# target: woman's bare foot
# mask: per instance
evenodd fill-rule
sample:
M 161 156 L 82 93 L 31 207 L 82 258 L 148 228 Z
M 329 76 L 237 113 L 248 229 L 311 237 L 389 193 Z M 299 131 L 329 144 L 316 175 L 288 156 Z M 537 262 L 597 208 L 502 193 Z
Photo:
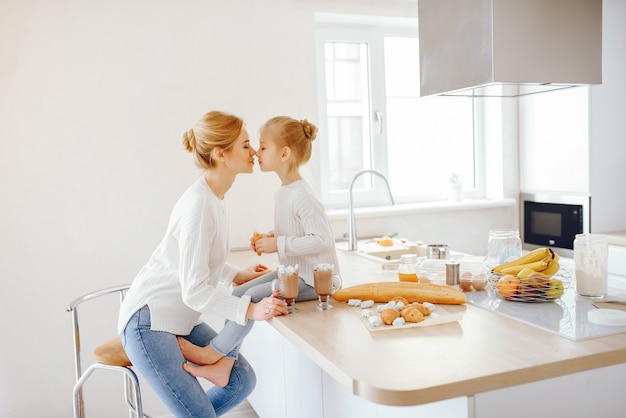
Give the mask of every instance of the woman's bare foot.
M 193 376 L 198 377 L 202 377 L 208 380 L 217 386 L 224 387 L 228 384 L 235 359 L 226 358 L 222 358 L 216 364 L 198 366 L 188 363 L 183 364 L 183 369 Z
M 199 365 L 211 365 L 217 363 L 223 356 L 217 352 L 209 345 L 202 347 L 196 345 L 181 337 L 178 337 L 178 341 L 182 354 L 188 360 Z

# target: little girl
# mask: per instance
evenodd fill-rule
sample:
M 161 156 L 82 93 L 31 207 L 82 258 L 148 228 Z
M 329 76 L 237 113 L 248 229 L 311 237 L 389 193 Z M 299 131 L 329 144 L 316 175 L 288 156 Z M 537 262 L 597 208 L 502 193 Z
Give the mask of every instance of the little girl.
M 301 176 L 299 168 L 311 158 L 312 141 L 316 138 L 317 127 L 305 119 L 300 121 L 286 116 L 279 116 L 270 119 L 262 126 L 260 134 L 260 147 L 257 153 L 258 162 L 263 172 L 273 171 L 280 177 L 281 185 L 275 196 L 274 230 L 250 241 L 252 249 L 259 253 L 278 253 L 279 263 L 283 265 L 299 265 L 299 286 L 297 302 L 318 299 L 314 289 L 313 268 L 318 263 L 334 263 L 335 273 L 340 274 L 332 228 L 323 206 L 308 183 Z M 186 359 L 198 365 L 185 364 L 185 368 L 191 375 L 203 377 L 215 383 L 224 381 L 227 370 L 213 366 L 224 356 L 238 353 L 241 343 L 255 321 L 250 321 L 245 325 L 239 325 L 233 321 L 226 321 L 224 328 L 206 347 L 200 347 L 179 338 L 181 349 Z M 237 296 L 250 295 L 252 302 L 260 301 L 265 297 L 272 295 L 271 283 L 277 276 L 276 272 L 271 272 L 239 286 L 232 293 Z M 235 346 L 231 345 L 233 341 L 238 341 Z

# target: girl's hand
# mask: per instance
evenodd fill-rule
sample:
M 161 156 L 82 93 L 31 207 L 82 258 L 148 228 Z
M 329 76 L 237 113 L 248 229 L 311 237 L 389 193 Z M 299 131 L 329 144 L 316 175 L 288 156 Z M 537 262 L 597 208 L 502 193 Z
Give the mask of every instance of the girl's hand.
M 276 253 L 278 249 L 277 246 L 277 238 L 272 235 L 263 235 L 263 237 L 256 240 L 253 245 L 253 249 L 259 254 L 264 253 Z
M 259 256 L 263 253 L 273 253 L 277 251 L 277 247 L 276 240 L 274 236 L 273 231 L 265 234 L 261 234 L 255 231 L 250 239 L 250 246 L 252 250 L 256 252 Z M 269 239 L 273 238 L 273 240 Z
M 255 251 L 259 256 L 263 253 L 259 250 L 257 250 L 256 246 L 256 242 L 263 237 L 263 235 L 255 231 L 250 239 L 250 246 L 254 252 Z

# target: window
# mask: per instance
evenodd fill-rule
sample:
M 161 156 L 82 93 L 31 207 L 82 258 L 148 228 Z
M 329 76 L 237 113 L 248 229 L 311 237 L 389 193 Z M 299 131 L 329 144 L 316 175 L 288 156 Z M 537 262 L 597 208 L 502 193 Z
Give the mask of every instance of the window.
M 404 19 L 402 25 L 349 25 L 318 23 L 317 33 L 319 72 L 323 95 L 320 99 L 320 123 L 322 142 L 321 181 L 322 199 L 328 208 L 347 207 L 349 185 L 355 174 L 363 169 L 376 169 L 388 178 L 396 202 L 415 202 L 447 199 L 451 173 L 458 174 L 463 183 L 464 193 L 475 196 L 479 191 L 476 175 L 477 148 L 474 139 L 474 100 L 463 97 L 419 97 L 419 53 L 416 24 L 407 26 Z M 376 176 L 363 175 L 354 184 L 354 200 L 361 205 L 386 204 L 388 199 L 382 183 Z

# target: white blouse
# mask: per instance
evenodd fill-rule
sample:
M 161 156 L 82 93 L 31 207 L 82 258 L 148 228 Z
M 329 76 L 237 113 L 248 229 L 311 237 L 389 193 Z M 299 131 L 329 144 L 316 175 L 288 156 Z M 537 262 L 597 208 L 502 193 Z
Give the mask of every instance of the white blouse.
M 304 180 L 300 180 L 279 188 L 275 196 L 274 234 L 277 238 L 279 264 L 288 265 L 299 264 L 299 274 L 309 286 L 314 286 L 313 273 L 314 265 L 320 263 L 334 263 L 334 271 L 339 275 L 339 266 L 332 228 L 325 209 L 308 183 Z
M 163 331 L 178 335 L 188 335 L 194 326 L 200 323 L 201 314 L 217 315 L 241 324 L 246 324 L 246 314 L 251 299 L 247 296 L 240 298 L 232 295 L 229 286 L 238 272 L 237 268 L 225 262 L 230 250 L 229 235 L 230 216 L 228 199 L 220 200 L 201 177 L 180 198 L 172 211 L 166 233 L 159 245 L 135 278 L 120 309 L 118 332 L 122 333 L 130 317 L 138 310 L 147 304 L 150 309 L 152 330 Z

